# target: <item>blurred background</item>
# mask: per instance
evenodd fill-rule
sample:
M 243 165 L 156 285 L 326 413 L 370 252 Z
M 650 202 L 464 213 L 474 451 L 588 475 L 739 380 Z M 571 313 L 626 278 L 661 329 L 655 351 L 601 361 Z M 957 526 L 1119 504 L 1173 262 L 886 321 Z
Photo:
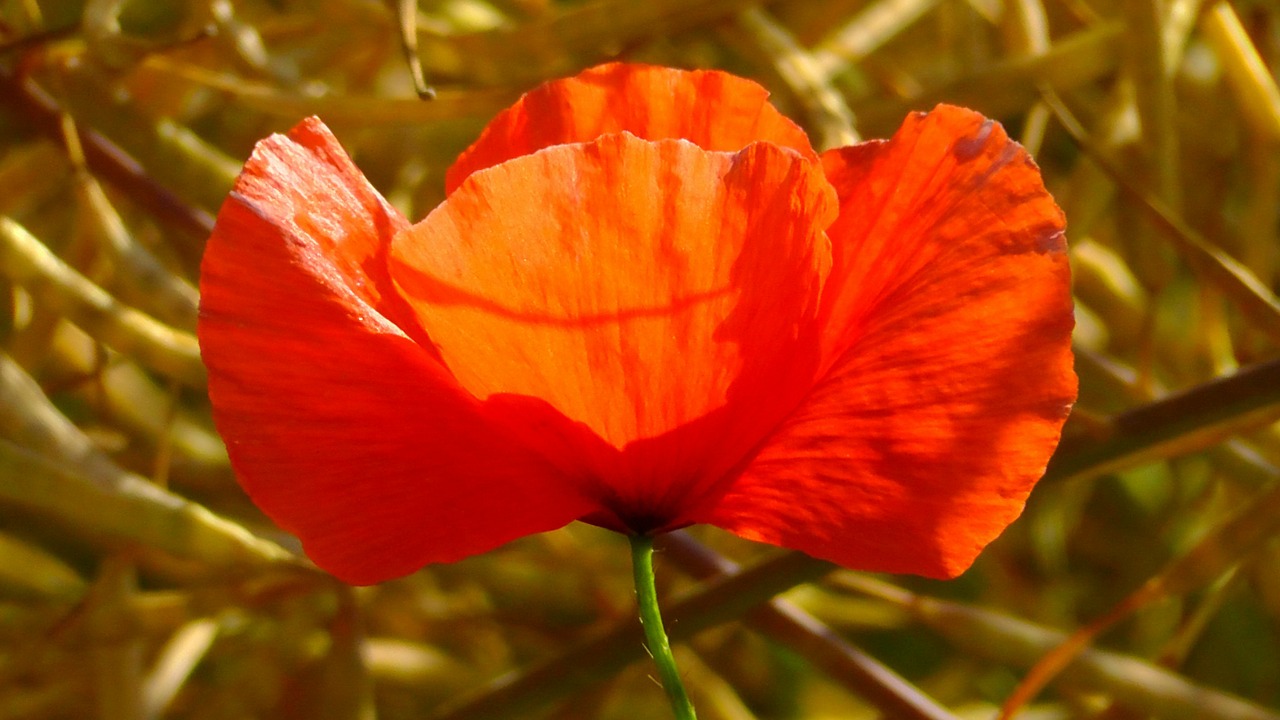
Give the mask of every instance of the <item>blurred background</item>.
M 199 260 L 214 214 L 255 141 L 314 113 L 324 118 L 375 185 L 412 219 L 442 200 L 444 170 L 495 113 L 536 83 L 612 58 L 728 70 L 760 81 L 821 148 L 890 135 L 908 111 L 957 102 L 995 117 L 1032 152 L 1068 218 L 1078 318 L 1075 342 L 1082 395 L 1061 447 L 1023 516 L 961 579 L 947 583 L 842 571 L 700 527 L 665 538 L 656 561 L 669 629 L 684 639 L 676 651 L 703 719 L 990 718 L 1013 695 L 1022 718 L 1280 718 L 1280 300 L 1280 90 L 1280 8 L 1270 0 L 824 0 L 759 3 L 736 0 L 178 0 L 0 0 L 0 719 L 481 718 L 667 718 L 669 711 L 641 646 L 624 538 L 581 524 L 377 587 L 349 589 L 308 566 L 238 489 L 211 421 L 194 333 Z M 418 100 L 405 43 L 415 48 L 436 99 Z

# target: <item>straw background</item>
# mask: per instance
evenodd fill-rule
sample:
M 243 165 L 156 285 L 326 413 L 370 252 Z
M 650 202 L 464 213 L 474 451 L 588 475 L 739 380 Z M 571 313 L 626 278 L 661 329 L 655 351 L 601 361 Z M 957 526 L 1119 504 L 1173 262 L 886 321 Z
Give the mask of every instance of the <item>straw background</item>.
M 1068 218 L 1078 317 L 1075 343 L 1082 395 L 1059 452 L 1021 519 L 961 579 L 948 583 L 852 573 L 699 528 L 667 539 L 657 558 L 660 588 L 693 699 L 704 719 L 990 718 L 1040 658 L 1076 633 L 1081 652 L 1022 712 L 1021 718 L 1280 720 L 1280 240 L 1280 8 L 1268 0 L 803 0 L 759 4 L 742 0 L 422 0 L 417 4 L 368 0 L 0 0 L 0 720 L 591 718 L 633 720 L 669 717 L 640 643 L 624 539 L 580 524 L 374 588 L 349 589 L 310 567 L 239 491 L 211 422 L 195 335 L 198 259 L 213 216 L 255 141 L 312 113 L 325 119 L 376 186 L 412 219 L 441 201 L 444 170 L 492 115 L 534 84 L 610 58 L 727 70 L 760 80 L 821 148 L 889 135 L 907 112 L 945 101 L 970 106 L 1000 120 L 1035 156 Z M 398 35 L 405 6 L 435 101 L 418 100 Z

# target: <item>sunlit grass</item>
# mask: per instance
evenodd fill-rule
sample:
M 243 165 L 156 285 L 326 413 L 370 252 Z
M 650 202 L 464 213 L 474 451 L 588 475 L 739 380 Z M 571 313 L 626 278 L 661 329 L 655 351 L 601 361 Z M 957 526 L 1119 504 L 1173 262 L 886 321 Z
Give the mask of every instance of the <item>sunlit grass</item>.
M 1095 630 L 1022 718 L 1280 718 L 1280 363 L 1280 90 L 1280 10 L 1264 2 L 1172 0 L 832 0 L 758 5 L 740 0 L 452 0 L 418 3 L 418 53 L 437 99 L 419 101 L 398 38 L 394 2 L 74 2 L 0 1 L 0 718 L 290 718 L 668 718 L 641 644 L 624 538 L 581 524 L 374 588 L 349 589 L 313 569 L 240 492 L 211 422 L 194 335 L 199 256 L 213 217 L 254 141 L 313 113 L 323 116 L 380 191 L 415 219 L 442 199 L 444 170 L 493 114 L 535 83 L 611 58 L 730 70 L 759 80 L 822 147 L 888 135 L 908 112 L 951 101 L 997 117 L 1033 154 L 1068 217 L 1078 313 L 1076 346 L 1082 396 L 1058 455 L 1021 519 L 957 582 L 853 574 L 700 528 L 658 544 L 659 588 L 687 684 L 703 718 L 991 718 L 1037 662 L 1083 627 Z

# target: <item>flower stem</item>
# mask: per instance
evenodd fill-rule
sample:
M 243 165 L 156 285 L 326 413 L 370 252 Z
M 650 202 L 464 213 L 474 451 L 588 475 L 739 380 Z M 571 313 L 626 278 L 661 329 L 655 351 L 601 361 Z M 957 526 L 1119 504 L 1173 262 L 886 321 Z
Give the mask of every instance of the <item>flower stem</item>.
M 652 558 L 653 554 L 653 538 L 649 536 L 631 535 L 630 540 L 635 584 L 641 621 L 650 652 L 659 669 L 662 685 L 667 694 L 677 720 L 696 720 L 696 714 L 681 680 L 662 621 L 658 604 Z

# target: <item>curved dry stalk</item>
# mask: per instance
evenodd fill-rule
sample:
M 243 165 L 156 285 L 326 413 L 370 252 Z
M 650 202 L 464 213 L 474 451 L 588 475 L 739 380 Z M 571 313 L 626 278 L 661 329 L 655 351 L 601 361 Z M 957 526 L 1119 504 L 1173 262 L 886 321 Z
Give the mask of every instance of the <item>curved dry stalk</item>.
M 748 613 L 744 619 L 746 626 L 793 650 L 825 672 L 835 681 L 897 720 L 957 720 L 955 716 L 905 679 L 856 647 L 848 643 L 814 617 L 786 600 L 774 599 Z M 705 579 L 727 576 L 739 571 L 739 567 L 693 539 L 682 530 L 663 537 L 660 549 L 666 557 L 696 578 Z
M 1061 674 L 1062 681 L 1104 692 L 1127 705 L 1168 720 L 1280 720 L 1279 714 L 1231 694 L 1197 684 L 1178 674 L 1139 658 L 1094 648 L 1083 650 Z M 828 582 L 836 586 L 881 599 L 906 610 L 918 621 L 957 647 L 976 656 L 1017 667 L 1028 667 L 1067 639 L 1066 634 L 1003 613 L 913 593 L 899 587 L 850 572 L 832 574 Z
M 998 62 L 980 72 L 928 88 L 907 98 L 870 101 L 855 106 L 862 129 L 869 134 L 896 126 L 908 111 L 932 107 L 940 101 L 975 107 L 992 116 L 1019 113 L 1039 97 L 1039 89 L 1043 84 L 1064 91 L 1083 86 L 1113 72 L 1119 64 L 1119 47 L 1124 37 L 1124 26 L 1117 22 L 1106 22 L 1061 38 L 1040 55 L 1015 57 Z
M 148 174 L 139 163 L 119 146 L 95 129 L 85 127 L 79 134 L 86 163 L 92 171 L 123 191 L 162 222 L 177 230 L 187 242 L 173 243 L 191 265 L 197 264 L 203 241 L 212 230 L 214 219 L 211 214 L 180 199 L 177 194 Z M 0 67 L 0 95 L 12 100 L 16 107 L 40 132 L 57 141 L 63 141 L 60 120 L 65 111 L 52 96 L 30 78 L 17 76 Z
M 0 216 L 0 267 L 15 282 L 24 286 L 46 306 L 59 310 L 70 320 L 107 346 L 181 382 L 197 387 L 205 385 L 206 375 L 195 336 L 172 328 L 133 308 L 121 304 L 102 289 L 67 265 L 20 225 L 6 217 Z
M 295 556 L 269 541 L 256 537 L 240 525 L 212 513 L 204 507 L 166 491 L 137 476 L 121 470 L 109 485 L 96 481 L 4 440 L 0 440 L 0 504 L 77 532 L 101 535 L 125 544 L 134 543 L 202 562 L 210 568 L 239 569 L 268 566 L 305 567 Z
M 1242 115 L 1254 132 L 1269 139 L 1273 143 L 1280 143 L 1280 88 L 1230 3 L 1221 0 L 1202 16 L 1201 24 L 1207 40 L 1211 43 L 1222 63 L 1228 85 L 1233 91 Z
M 938 5 L 939 0 L 877 0 L 877 2 L 869 3 L 847 22 L 820 41 L 813 51 L 813 59 L 822 77 L 830 79 L 848 65 L 858 63 L 895 37 Z
M 1146 192 L 1097 149 L 1082 126 L 1055 91 L 1043 85 L 1041 91 L 1046 103 L 1073 139 L 1117 184 L 1122 192 L 1131 197 L 1189 265 L 1224 294 L 1253 326 L 1275 340 L 1280 340 L 1280 299 L 1245 266 L 1217 247 L 1172 211 L 1166 203 Z
M 462 720 L 481 717 L 492 720 L 523 717 L 549 703 L 613 677 L 628 664 L 645 657 L 641 629 L 631 616 L 606 631 L 571 648 L 563 654 L 526 670 L 503 676 L 432 715 L 430 720 Z M 672 619 L 670 638 L 675 641 L 686 638 L 712 626 L 738 618 L 752 608 L 797 585 L 812 581 L 830 572 L 833 565 L 796 553 L 783 553 L 731 575 L 710 582 L 666 605 L 666 615 Z
M 1071 635 L 1036 662 L 1004 704 L 1000 716 L 1001 720 L 1010 719 L 1089 647 L 1098 636 L 1138 610 L 1166 597 L 1184 594 L 1208 584 L 1255 551 L 1259 545 L 1280 532 L 1280 482 L 1277 482 L 1208 533 L 1188 552 L 1178 558 L 1103 615 Z
M 120 468 L 94 447 L 91 441 L 48 400 L 32 378 L 0 352 L 0 434 L 9 439 L 0 439 L 0 506 L 14 507 L 37 518 L 52 520 L 72 529 L 97 533 L 195 559 L 217 567 L 236 567 L 255 564 L 298 564 L 294 556 L 273 543 L 254 536 L 240 526 Z
M 83 432 L 54 406 L 33 378 L 6 354 L 0 351 L 0 435 L 35 453 L 57 461 L 97 482 L 106 483 L 120 471 L 105 454 L 101 452 Z
M 630 0 L 594 0 L 590 2 L 559 6 L 555 10 L 511 28 L 456 35 L 422 32 L 421 60 L 434 76 L 464 79 L 483 85 L 528 85 L 560 75 L 569 75 L 584 63 L 615 54 L 617 50 L 648 38 L 674 34 L 733 14 L 756 4 L 753 0 L 649 0 L 645 2 Z
M 188 331 L 194 330 L 198 311 L 198 293 L 195 287 L 164 267 L 149 249 L 142 246 L 130 232 L 95 177 L 88 171 L 75 130 L 69 127 L 67 143 L 76 172 L 76 187 L 82 211 L 89 219 L 100 246 L 107 251 L 110 262 L 110 282 L 105 284 L 129 303 L 149 311 L 161 320 Z
M 1204 450 L 1236 434 L 1268 425 L 1280 417 L 1280 360 L 1247 367 L 1232 375 L 1214 380 L 1119 414 L 1109 419 L 1107 434 L 1066 438 L 1051 460 L 1045 476 L 1046 481 L 1088 478 L 1153 461 Z
M 737 24 L 768 59 L 799 102 L 818 135 L 817 149 L 822 150 L 851 145 L 861 141 L 855 126 L 854 116 L 844 98 L 832 84 L 811 53 L 797 43 L 794 37 L 762 8 L 752 7 L 738 15 Z

